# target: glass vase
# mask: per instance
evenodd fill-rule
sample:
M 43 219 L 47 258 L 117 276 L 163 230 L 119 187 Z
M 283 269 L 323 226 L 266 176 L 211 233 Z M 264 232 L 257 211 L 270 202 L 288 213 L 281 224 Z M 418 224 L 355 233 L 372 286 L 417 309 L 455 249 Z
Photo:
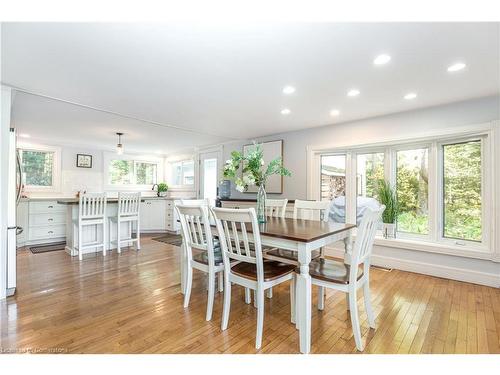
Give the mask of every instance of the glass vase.
M 266 198 L 266 194 L 265 187 L 263 184 L 259 186 L 259 189 L 257 195 L 257 219 L 259 223 L 265 223 L 266 221 L 265 204 Z

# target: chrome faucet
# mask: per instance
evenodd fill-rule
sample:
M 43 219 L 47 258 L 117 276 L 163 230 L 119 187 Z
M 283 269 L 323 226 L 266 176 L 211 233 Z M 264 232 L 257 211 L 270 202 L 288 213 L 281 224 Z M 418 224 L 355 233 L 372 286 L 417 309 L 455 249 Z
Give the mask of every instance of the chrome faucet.
M 158 184 L 154 183 L 156 184 L 153 184 L 152 189 L 152 191 L 155 191 L 155 186 L 158 187 Z M 157 194 L 159 194 L 158 192 Z

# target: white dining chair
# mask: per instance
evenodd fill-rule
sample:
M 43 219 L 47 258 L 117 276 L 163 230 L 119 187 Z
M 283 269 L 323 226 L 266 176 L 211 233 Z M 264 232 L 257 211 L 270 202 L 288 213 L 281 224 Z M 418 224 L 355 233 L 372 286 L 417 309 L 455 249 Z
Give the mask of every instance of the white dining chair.
M 330 206 L 330 201 L 317 201 L 295 200 L 293 214 L 293 218 L 296 219 L 323 221 L 327 222 Z M 298 266 L 298 253 L 293 251 L 282 249 L 274 248 L 265 252 L 265 258 L 271 260 L 280 261 Z M 311 258 L 314 259 L 323 255 L 322 248 L 321 250 L 312 252 Z
M 128 244 L 135 242 L 136 246 L 136 250 L 140 250 L 140 209 L 141 193 L 119 192 L 118 195 L 118 204 L 117 215 L 109 218 L 109 248 L 111 248 L 112 243 L 116 243 L 118 253 L 121 253 L 121 247 L 124 242 Z M 126 238 L 122 239 L 121 223 L 128 223 L 129 226 L 130 238 Z M 113 233 L 113 226 L 116 226 L 116 240 L 111 239 L 111 233 Z M 136 225 L 135 237 L 132 236 L 134 222 Z
M 242 209 L 212 208 L 216 223 L 217 230 L 221 246 L 224 265 L 224 303 L 221 330 L 226 330 L 228 326 L 231 300 L 231 283 L 254 290 L 256 295 L 257 318 L 256 349 L 261 348 L 264 317 L 264 292 L 268 289 L 287 281 L 291 281 L 290 288 L 292 321 L 294 320 L 295 310 L 295 304 L 293 300 L 295 288 L 293 274 L 295 266 L 273 261 L 264 262 L 258 222 L 254 208 Z M 251 245 L 249 241 L 249 229 L 254 237 Z M 233 259 L 238 263 L 232 263 Z
M 216 251 L 214 246 L 214 242 L 210 226 L 209 213 L 209 208 L 205 205 L 185 205 L 177 204 L 175 207 L 178 213 L 181 224 L 184 248 L 187 266 L 186 273 L 186 284 L 184 298 L 184 308 L 188 308 L 189 304 L 192 286 L 193 268 L 208 274 L 208 298 L 206 316 L 207 321 L 211 321 L 215 294 L 215 279 L 217 274 L 222 276 L 224 268 L 222 255 L 219 247 Z
M 356 347 L 359 351 L 363 351 L 357 303 L 357 290 L 363 286 L 364 302 L 365 308 L 368 319 L 369 326 L 374 329 L 375 327 L 375 321 L 371 301 L 369 278 L 370 264 L 373 245 L 377 229 L 381 221 L 381 216 L 385 208 L 382 204 L 379 210 L 366 209 L 357 232 L 357 236 L 350 259 L 350 264 L 323 258 L 319 258 L 311 261 L 309 272 L 312 284 L 319 286 L 318 299 L 318 310 L 324 310 L 324 288 L 328 288 L 346 293 Z
M 285 218 L 287 203 L 288 203 L 288 199 L 266 199 L 265 202 L 265 213 L 266 217 L 274 217 Z
M 106 251 L 107 231 L 105 218 L 106 216 L 107 198 L 106 193 L 86 193 L 79 196 L 79 205 L 78 218 L 73 221 L 78 237 L 77 244 L 79 260 L 83 260 L 83 250 L 90 248 L 101 248 L 104 256 L 106 255 Z M 99 234 L 97 229 L 100 225 L 102 228 L 101 239 L 95 237 L 95 241 L 89 242 L 84 242 L 84 228 L 88 226 L 96 226 L 96 237 Z

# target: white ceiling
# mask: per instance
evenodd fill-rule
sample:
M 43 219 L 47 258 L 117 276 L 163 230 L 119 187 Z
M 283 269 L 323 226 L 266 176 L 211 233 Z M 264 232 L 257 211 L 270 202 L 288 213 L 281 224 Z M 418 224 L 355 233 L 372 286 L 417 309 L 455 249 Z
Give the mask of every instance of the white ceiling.
M 18 94 L 14 106 L 14 119 L 20 130 L 71 143 L 87 141 L 95 145 L 115 144 L 113 133 L 120 130 L 129 133 L 128 142 L 134 148 L 171 152 L 185 147 L 206 145 L 238 138 L 251 138 L 280 132 L 313 127 L 457 101 L 499 93 L 499 23 L 442 23 L 356 24 L 350 23 L 251 25 L 215 27 L 186 25 L 83 23 L 13 23 L 2 25 L 2 82 L 32 92 L 155 122 L 155 125 L 27 94 Z M 389 65 L 375 67 L 371 62 L 381 52 L 393 56 Z M 448 65 L 463 60 L 467 65 L 466 70 L 452 74 L 445 71 Z M 298 89 L 293 95 L 285 96 L 280 90 L 289 83 Z M 356 87 L 362 92 L 357 98 L 346 98 L 346 91 Z M 401 97 L 411 91 L 418 92 L 417 100 L 407 101 Z M 333 119 L 328 112 L 333 108 L 341 110 L 341 116 Z M 286 106 L 292 113 L 284 117 L 279 112 Z M 200 133 L 186 132 L 169 126 L 193 130 Z

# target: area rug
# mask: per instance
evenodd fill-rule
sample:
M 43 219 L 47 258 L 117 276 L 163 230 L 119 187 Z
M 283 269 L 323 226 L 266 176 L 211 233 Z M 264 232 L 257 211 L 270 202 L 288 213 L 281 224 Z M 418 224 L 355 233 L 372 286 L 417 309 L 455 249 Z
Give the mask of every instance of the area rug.
M 66 242 L 57 242 L 59 243 L 54 243 L 43 245 L 38 245 L 30 246 L 28 247 L 30 251 L 34 254 L 44 253 L 48 252 L 64 250 L 66 245 Z
M 153 238 L 152 239 L 152 240 L 161 242 L 177 246 L 181 246 L 182 242 L 182 237 L 181 235 L 173 234 L 165 234 L 159 237 Z

